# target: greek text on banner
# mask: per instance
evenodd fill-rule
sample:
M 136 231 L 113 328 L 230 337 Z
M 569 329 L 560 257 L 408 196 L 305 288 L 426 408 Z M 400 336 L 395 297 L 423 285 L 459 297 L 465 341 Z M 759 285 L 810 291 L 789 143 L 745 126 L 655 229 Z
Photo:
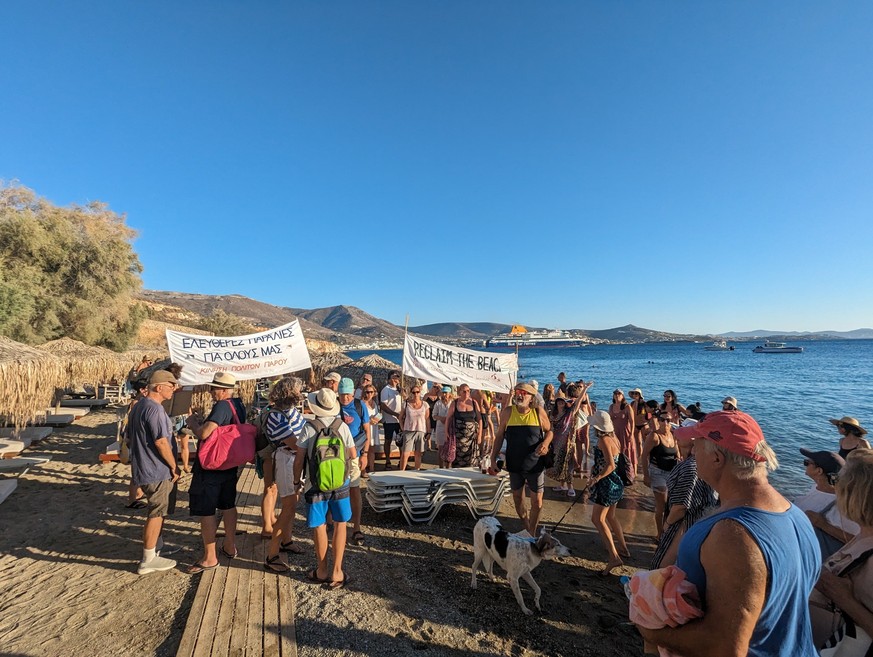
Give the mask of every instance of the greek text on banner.
M 423 339 L 407 334 L 404 341 L 403 362 L 403 370 L 404 374 L 435 382 L 454 385 L 467 384 L 476 389 L 484 389 L 497 392 L 510 392 L 515 384 L 518 368 L 516 355 L 476 351 L 447 345 Z
M 165 331 L 172 361 L 184 366 L 179 382 L 183 385 L 197 385 L 211 383 L 216 372 L 228 372 L 240 380 L 261 378 L 301 371 L 311 367 L 311 361 L 299 322 L 296 320 L 282 326 L 255 334 L 231 337 L 220 337 L 188 334 L 170 330 Z

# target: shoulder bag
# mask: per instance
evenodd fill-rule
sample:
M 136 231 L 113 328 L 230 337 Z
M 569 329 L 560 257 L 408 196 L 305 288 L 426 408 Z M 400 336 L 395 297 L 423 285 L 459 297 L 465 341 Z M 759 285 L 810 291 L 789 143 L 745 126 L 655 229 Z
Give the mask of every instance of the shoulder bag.
M 255 461 L 255 439 L 257 430 L 254 425 L 240 423 L 234 403 L 230 400 L 226 400 L 231 407 L 234 423 L 229 425 L 219 426 L 211 433 L 209 437 L 198 446 L 198 456 L 201 466 L 207 470 L 227 470 Z

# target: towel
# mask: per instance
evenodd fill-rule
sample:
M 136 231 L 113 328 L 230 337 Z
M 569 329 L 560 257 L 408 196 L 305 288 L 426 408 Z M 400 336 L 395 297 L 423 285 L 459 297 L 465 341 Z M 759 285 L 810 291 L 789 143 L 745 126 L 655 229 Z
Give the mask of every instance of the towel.
M 688 581 L 684 572 L 675 566 L 649 571 L 638 571 L 630 580 L 630 606 L 629 617 L 632 622 L 648 629 L 660 629 L 667 626 L 676 627 L 703 616 L 698 592 L 695 585 Z M 668 657 L 672 654 L 663 648 L 659 648 L 660 656 Z

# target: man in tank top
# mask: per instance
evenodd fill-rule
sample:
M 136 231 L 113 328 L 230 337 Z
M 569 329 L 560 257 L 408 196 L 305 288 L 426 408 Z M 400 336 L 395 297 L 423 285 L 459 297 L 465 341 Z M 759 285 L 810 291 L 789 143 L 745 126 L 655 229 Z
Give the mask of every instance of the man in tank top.
M 552 440 L 551 424 L 546 413 L 536 402 L 537 389 L 529 383 L 518 383 L 515 387 L 511 405 L 504 407 L 501 411 L 490 462 L 496 463 L 505 437 L 506 443 L 506 466 L 510 479 L 510 487 L 518 516 L 531 536 L 536 536 L 538 521 L 542 506 L 545 481 L 545 457 Z M 525 508 L 524 487 L 528 488 L 530 500 L 530 512 Z M 494 476 L 498 471 L 491 465 L 487 471 Z
M 821 557 L 813 530 L 805 514 L 779 494 L 768 482 L 768 471 L 778 466 L 775 454 L 765 441 L 760 427 L 751 416 L 736 410 L 710 413 L 696 425 L 676 429 L 675 436 L 679 442 L 692 440 L 699 476 L 720 494 L 720 510 L 692 526 L 681 540 L 676 565 L 686 573 L 688 581 L 695 585 L 703 601 L 704 617 L 678 627 L 653 630 L 638 628 L 646 641 L 682 655 L 747 655 L 757 657 L 815 657 L 807 600 L 818 578 Z

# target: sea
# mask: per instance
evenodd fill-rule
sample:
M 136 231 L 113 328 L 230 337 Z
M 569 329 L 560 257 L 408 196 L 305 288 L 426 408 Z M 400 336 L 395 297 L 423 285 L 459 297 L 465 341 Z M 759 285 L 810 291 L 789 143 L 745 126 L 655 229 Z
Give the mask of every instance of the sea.
M 808 490 L 812 483 L 804 474 L 800 448 L 837 451 L 839 435 L 828 419 L 852 416 L 873 431 L 873 340 L 833 340 L 790 343 L 804 348 L 804 353 L 756 354 L 752 352 L 755 343 L 733 343 L 735 351 L 709 352 L 700 343 L 657 343 L 622 345 L 596 345 L 572 348 L 528 348 L 519 350 L 519 380 L 537 380 L 540 390 L 547 383 L 557 384 L 557 374 L 563 370 L 569 380 L 595 380 L 589 395 L 601 410 L 609 407 L 613 390 L 641 388 L 645 398 L 662 401 L 665 389 L 672 389 L 682 405 L 699 402 L 704 412 L 721 409 L 721 400 L 727 396 L 736 397 L 740 408 L 758 420 L 781 465 L 770 479 L 778 489 L 791 498 Z M 399 365 L 402 361 L 402 349 L 375 352 Z M 353 359 L 373 352 L 348 353 Z

